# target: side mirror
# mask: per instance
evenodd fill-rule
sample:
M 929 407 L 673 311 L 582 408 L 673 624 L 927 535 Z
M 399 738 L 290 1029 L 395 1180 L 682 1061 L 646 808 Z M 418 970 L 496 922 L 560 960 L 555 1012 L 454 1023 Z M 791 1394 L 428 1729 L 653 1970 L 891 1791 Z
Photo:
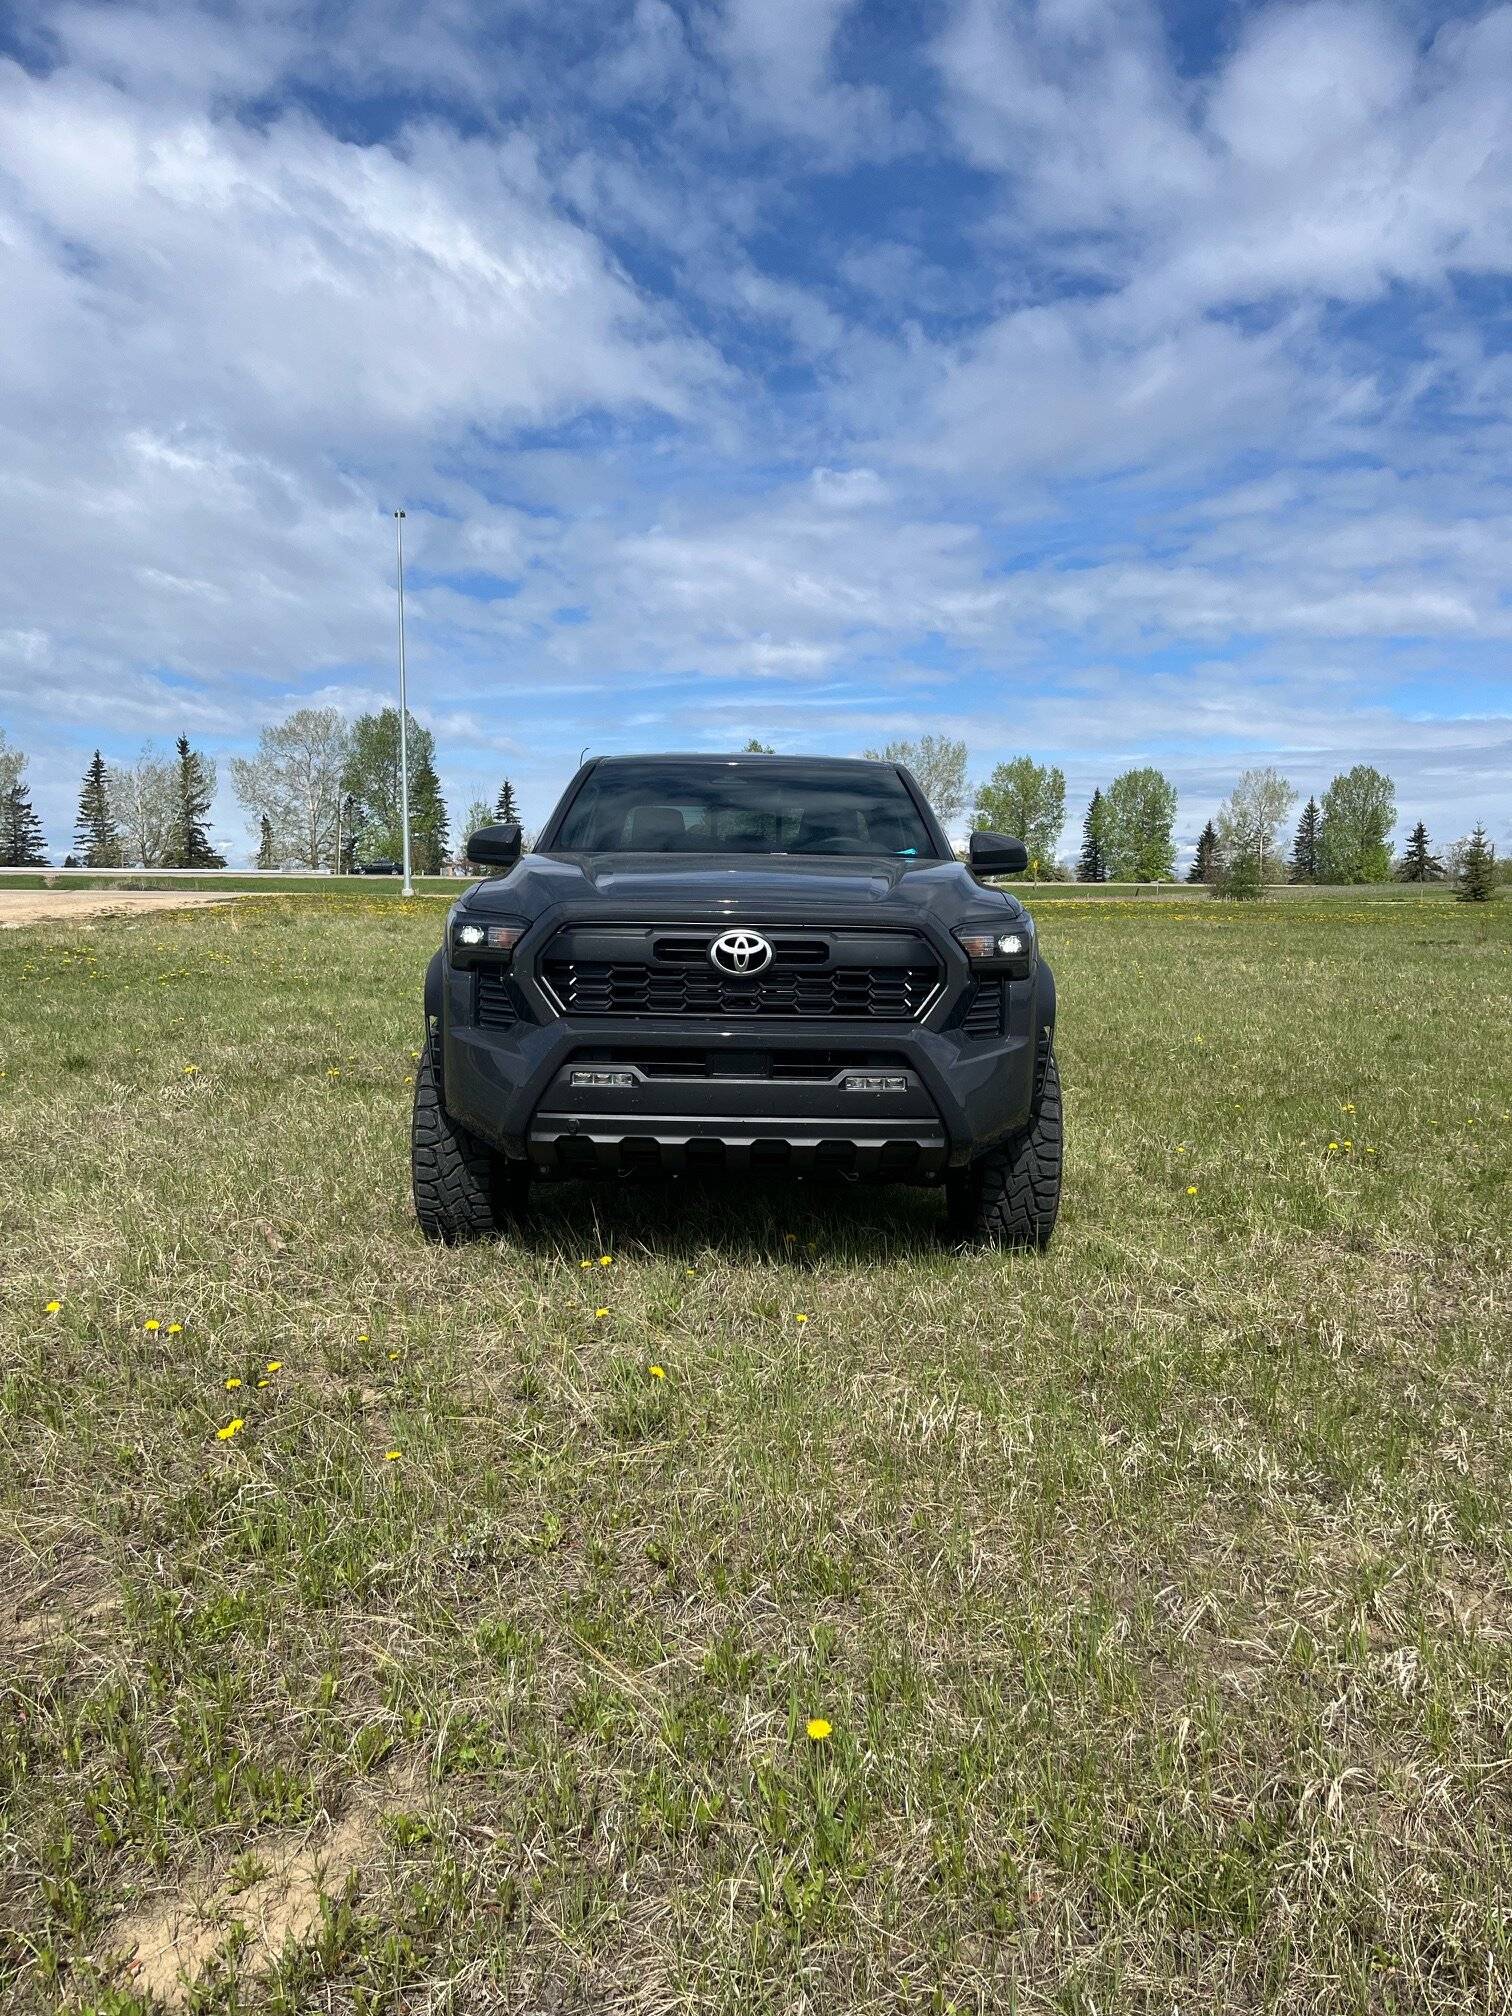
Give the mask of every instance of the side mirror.
M 989 831 L 977 831 L 970 835 L 968 846 L 968 861 L 971 872 L 978 875 L 1020 875 L 1026 873 L 1029 865 L 1027 846 L 1020 840 Z
M 491 867 L 511 867 L 520 859 L 522 852 L 522 829 L 516 821 L 482 827 L 471 834 L 465 847 L 468 861 Z

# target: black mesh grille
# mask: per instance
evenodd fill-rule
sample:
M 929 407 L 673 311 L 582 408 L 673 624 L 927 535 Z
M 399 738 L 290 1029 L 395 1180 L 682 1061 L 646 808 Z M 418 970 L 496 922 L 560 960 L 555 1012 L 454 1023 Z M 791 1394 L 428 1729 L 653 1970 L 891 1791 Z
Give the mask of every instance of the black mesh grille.
M 934 965 L 849 966 L 820 970 L 803 967 L 785 971 L 772 968 L 756 979 L 739 980 L 722 976 L 708 966 L 634 962 L 580 961 L 546 958 L 541 977 L 567 1012 L 582 1015 L 910 1019 L 917 1017 L 939 981 Z
M 1004 1035 L 1004 1015 L 1005 999 L 1004 982 L 1000 979 L 989 979 L 976 982 L 961 1024 L 965 1033 L 973 1038 L 995 1038 Z
M 476 1020 L 479 1027 L 506 1028 L 514 1025 L 520 1018 L 518 1003 L 510 982 L 504 974 L 481 970 L 477 975 Z

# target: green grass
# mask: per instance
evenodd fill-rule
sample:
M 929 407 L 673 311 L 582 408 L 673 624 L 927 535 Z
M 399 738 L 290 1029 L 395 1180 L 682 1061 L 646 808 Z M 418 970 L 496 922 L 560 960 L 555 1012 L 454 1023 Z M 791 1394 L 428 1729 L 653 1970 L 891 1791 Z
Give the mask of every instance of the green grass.
M 441 913 L 366 890 L 0 937 L 0 2006 L 133 2011 L 185 1961 L 199 2011 L 528 2011 L 1479 2010 L 1506 2006 L 1512 1970 L 1512 1386 L 1509 1382 L 1512 906 L 1046 904 L 1042 935 L 1059 977 L 1070 1162 L 1063 1225 L 1043 1259 L 953 1253 L 924 1192 L 560 1189 L 521 1242 L 448 1253 L 424 1247 L 407 1212 L 406 1123 L 421 974 Z

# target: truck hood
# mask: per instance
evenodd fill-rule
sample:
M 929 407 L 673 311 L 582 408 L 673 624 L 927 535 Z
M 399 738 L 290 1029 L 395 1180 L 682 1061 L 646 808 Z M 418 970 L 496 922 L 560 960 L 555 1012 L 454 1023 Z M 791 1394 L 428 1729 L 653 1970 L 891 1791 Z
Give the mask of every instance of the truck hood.
M 1007 893 L 981 888 L 960 863 L 887 857 L 623 854 L 527 855 L 507 875 L 481 883 L 465 899 L 468 910 L 531 916 L 558 904 L 600 903 L 625 918 L 647 915 L 751 919 L 865 913 L 883 907 L 892 912 L 966 912 L 1001 903 L 1014 913 L 1021 907 Z

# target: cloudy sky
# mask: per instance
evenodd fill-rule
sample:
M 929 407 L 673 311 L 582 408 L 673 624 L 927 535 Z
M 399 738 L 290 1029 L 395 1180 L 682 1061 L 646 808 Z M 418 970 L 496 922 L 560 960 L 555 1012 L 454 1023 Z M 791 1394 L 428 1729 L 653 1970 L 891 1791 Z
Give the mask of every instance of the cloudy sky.
M 412 703 L 434 731 L 452 804 L 514 777 L 529 820 L 543 817 L 580 751 L 772 744 L 839 753 L 931 729 L 965 736 L 976 773 L 1024 749 L 1066 768 L 1075 827 L 1092 784 L 1151 759 L 1176 777 L 1188 842 L 1241 767 L 1275 761 L 1305 793 L 1362 758 L 1395 776 L 1401 811 L 1447 840 L 1479 817 L 1512 841 L 1512 7 L 1039 0 L 351 0 L 337 4 L 31 1 L 0 19 L 0 726 L 25 749 L 54 849 L 68 845 L 79 775 L 94 745 L 120 758 L 183 730 L 218 757 L 251 747 L 260 724 L 315 698 L 355 712 L 388 699 L 393 679 L 392 506 L 408 509 Z M 249 839 L 225 790 L 217 830 L 237 857 Z

